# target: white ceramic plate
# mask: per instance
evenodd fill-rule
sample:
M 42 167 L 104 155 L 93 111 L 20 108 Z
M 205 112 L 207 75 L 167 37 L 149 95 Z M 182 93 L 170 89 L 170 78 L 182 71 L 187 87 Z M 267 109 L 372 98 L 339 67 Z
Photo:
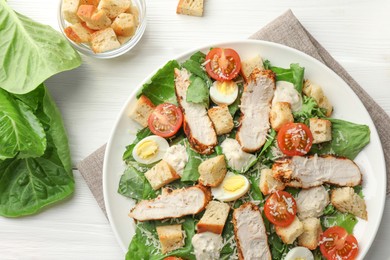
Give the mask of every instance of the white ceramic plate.
M 368 216 L 368 222 L 360 219 L 355 228 L 354 233 L 359 243 L 359 259 L 362 259 L 367 252 L 376 235 L 381 219 L 384 207 L 386 182 L 385 169 L 385 164 L 382 147 L 375 127 L 367 111 L 357 96 L 342 79 L 327 67 L 315 59 L 294 49 L 273 43 L 255 40 L 244 40 L 231 42 L 219 43 L 192 50 L 172 59 L 184 62 L 190 55 L 199 50 L 207 53 L 210 47 L 227 47 L 235 49 L 243 60 L 250 58 L 258 54 L 262 57 L 271 61 L 272 65 L 282 67 L 289 67 L 290 63 L 298 63 L 305 68 L 305 77 L 322 86 L 326 95 L 334 106 L 334 112 L 332 117 L 346 120 L 356 123 L 368 125 L 371 131 L 371 142 L 359 155 L 355 160 L 363 172 L 363 190 L 367 206 Z M 135 101 L 136 90 L 129 98 L 121 111 L 114 127 L 107 145 L 104 161 L 103 176 L 103 187 L 105 203 L 110 223 L 121 247 L 126 252 L 130 241 L 135 231 L 134 221 L 127 214 L 134 204 L 132 200 L 124 197 L 117 193 L 120 177 L 124 169 L 124 164 L 121 158 L 126 146 L 131 143 L 140 127 L 137 123 L 128 118 L 129 110 Z M 139 84 L 138 89 L 155 74 L 156 70 L 149 77 Z

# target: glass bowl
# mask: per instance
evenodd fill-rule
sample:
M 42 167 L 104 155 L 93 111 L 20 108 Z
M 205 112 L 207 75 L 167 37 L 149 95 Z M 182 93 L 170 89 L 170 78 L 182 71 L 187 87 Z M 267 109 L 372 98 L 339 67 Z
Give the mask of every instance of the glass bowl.
M 133 48 L 139 41 L 144 33 L 146 26 L 147 19 L 146 18 L 146 5 L 145 0 L 132 0 L 133 5 L 137 6 L 139 13 L 139 24 L 134 35 L 128 41 L 124 43 L 119 47 L 115 49 L 108 51 L 100 53 L 95 53 L 88 44 L 81 43 L 81 44 L 74 42 L 67 37 L 64 31 L 67 26 L 72 25 L 66 21 L 62 12 L 62 4 L 63 0 L 59 0 L 58 17 L 58 21 L 60 29 L 62 33 L 75 49 L 84 54 L 93 57 L 103 59 L 107 59 L 117 57 L 127 52 Z

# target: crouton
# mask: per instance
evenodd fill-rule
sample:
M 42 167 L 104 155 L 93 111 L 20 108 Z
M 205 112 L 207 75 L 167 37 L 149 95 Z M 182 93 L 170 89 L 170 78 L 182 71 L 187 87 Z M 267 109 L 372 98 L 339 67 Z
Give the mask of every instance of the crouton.
M 365 201 L 359 195 L 355 193 L 353 188 L 349 187 L 343 187 L 341 188 L 337 188 L 331 191 L 331 202 L 333 206 L 337 209 L 342 212 L 350 213 L 356 216 L 365 220 L 368 219 Z
M 208 159 L 204 161 L 198 166 L 198 170 L 200 175 L 199 179 L 199 183 L 200 183 L 205 186 L 215 187 L 221 184 L 227 172 L 227 169 L 224 155 L 220 155 L 215 157 Z
M 91 35 L 91 46 L 92 50 L 96 53 L 100 53 L 115 49 L 121 46 L 115 34 L 115 33 L 111 27 L 108 28 L 104 29 L 96 32 Z
M 139 24 L 139 9 L 137 8 L 138 7 L 132 4 L 128 10 L 127 9 L 127 13 L 129 13 L 133 15 L 134 16 L 134 20 L 137 27 Z
M 303 232 L 298 238 L 298 245 L 306 247 L 311 250 L 313 250 L 317 248 L 321 233 L 322 233 L 322 229 L 320 221 L 320 219 L 316 218 L 309 218 L 302 221 L 304 231 Z
M 131 36 L 129 37 L 121 36 L 117 36 L 117 38 L 121 45 L 122 45 L 132 38 Z
M 61 8 L 63 10 L 61 10 L 64 16 L 64 19 L 68 22 L 72 24 L 74 24 L 80 22 L 80 20 L 77 14 L 78 9 L 80 2 L 79 4 L 79 0 L 63 0 Z
M 148 126 L 148 119 L 150 115 L 154 110 L 155 108 L 154 104 L 150 101 L 150 99 L 143 95 L 142 94 L 138 100 L 131 110 L 129 114 L 130 119 L 131 118 L 141 125 L 141 126 L 146 127 Z
M 156 230 L 160 241 L 161 246 L 161 250 L 162 254 L 165 254 L 171 251 L 175 250 L 184 246 L 184 237 L 181 224 L 177 224 L 175 225 L 156 226 Z
M 225 134 L 230 133 L 233 128 L 234 128 L 234 124 L 233 119 L 228 109 L 228 106 L 224 105 L 220 105 L 222 106 L 217 106 L 213 107 L 208 110 L 208 114 L 213 124 L 216 131 L 217 135 L 221 135 Z
M 227 218 L 229 213 L 230 208 L 228 204 L 226 203 L 221 202 L 217 201 L 212 201 L 206 206 L 206 210 L 204 214 L 200 220 L 197 225 L 197 229 L 198 233 L 207 232 L 212 232 L 216 234 L 222 234 L 223 229 Z
M 196 16 L 200 17 L 203 16 L 203 0 L 180 0 L 177 7 L 176 12 L 178 14 L 188 15 L 192 16 Z
M 298 237 L 304 232 L 303 224 L 302 223 L 298 218 L 299 217 L 295 216 L 294 220 L 289 226 L 285 227 L 275 226 L 275 231 L 285 244 L 292 244 L 296 239 Z
M 328 99 L 325 95 L 322 89 L 319 85 L 314 84 L 308 80 L 305 80 L 304 83 L 303 88 L 303 92 L 306 96 L 311 97 L 315 100 L 320 108 L 324 108 L 326 111 L 326 116 L 328 117 L 332 114 L 333 108 L 333 107 Z
M 262 57 L 261 59 L 260 55 L 257 55 L 252 58 L 247 60 L 241 61 L 241 72 L 245 79 L 245 80 L 249 78 L 250 75 L 255 68 L 257 68 L 261 70 L 264 69 L 263 64 Z
M 169 183 L 175 180 L 180 178 L 180 177 L 174 170 L 170 165 L 163 160 L 160 161 L 160 162 L 155 165 L 149 170 L 145 173 L 145 177 L 149 182 L 154 190 L 156 190 Z
M 64 31 L 68 38 L 73 41 L 77 43 L 87 43 L 90 41 L 91 35 L 94 31 L 95 30 L 92 30 L 85 25 L 85 23 L 75 23 L 65 28 Z
M 111 20 L 106 14 L 103 10 L 99 10 L 94 13 L 93 13 L 91 17 L 86 23 L 89 28 L 96 30 L 101 30 L 106 28 L 110 26 L 111 24 Z
M 98 6 L 99 2 L 99 0 L 79 0 L 79 5 L 92 5 L 96 7 Z
M 119 14 L 124 13 L 131 7 L 131 1 L 129 0 L 102 0 L 99 2 L 98 9 L 99 10 L 104 10 L 109 18 L 113 19 L 119 15 Z
M 279 190 L 284 190 L 285 186 L 283 182 L 280 181 L 273 178 L 273 174 L 272 169 L 264 169 L 261 171 L 259 187 L 262 193 L 265 195 L 271 194 L 273 192 Z
M 136 28 L 136 22 L 133 15 L 128 13 L 122 13 L 117 16 L 113 22 L 111 26 L 115 32 L 117 36 L 123 36 L 128 37 L 134 35 Z
M 331 123 L 329 120 L 316 118 L 310 118 L 309 123 L 311 132 L 313 136 L 313 144 L 316 144 L 329 141 L 332 139 L 331 130 Z
M 279 131 L 279 130 L 284 124 L 294 122 L 294 120 L 291 108 L 291 104 L 287 102 L 275 102 L 277 103 L 273 104 L 271 109 L 270 116 L 270 120 L 271 126 L 275 131 Z
M 92 16 L 95 12 L 97 10 L 95 6 L 91 5 L 80 5 L 78 8 L 77 12 L 77 16 L 83 21 L 86 22 L 90 21 Z

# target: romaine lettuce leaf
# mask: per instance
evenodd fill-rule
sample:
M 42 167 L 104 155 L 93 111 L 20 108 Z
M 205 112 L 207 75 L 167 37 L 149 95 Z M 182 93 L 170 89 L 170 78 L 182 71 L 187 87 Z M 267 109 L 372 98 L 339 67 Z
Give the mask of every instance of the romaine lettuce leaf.
M 46 136 L 42 125 L 39 120 L 30 108 L 22 102 L 16 99 L 6 91 L 0 88 L 0 130 L 1 134 L 0 139 L 0 160 L 17 157 L 19 158 L 38 157 L 44 154 L 46 147 Z
M 15 217 L 32 214 L 37 212 L 44 207 L 67 197 L 74 191 L 74 182 L 71 163 L 70 153 L 66 134 L 60 114 L 52 99 L 43 84 L 36 91 L 40 93 L 40 97 L 35 106 L 32 101 L 33 107 L 38 107 L 34 113 L 43 127 L 47 141 L 47 145 L 43 155 L 35 158 L 24 158 L 22 159 L 17 157 L 0 162 L 0 215 L 10 217 Z M 10 97 L 14 98 L 11 94 Z
M 180 67 L 176 60 L 171 60 L 163 67 L 157 71 L 157 73 L 151 78 L 150 82 L 144 84 L 137 94 L 137 99 L 142 95 L 147 96 L 151 100 L 154 105 L 156 105 L 168 102 L 177 105 L 177 101 L 175 92 L 174 75 L 174 69 Z
M 27 17 L 15 12 L 8 6 L 4 0 L 0 0 L 0 75 L 0 87 L 12 93 L 24 94 L 33 90 L 46 79 L 55 74 L 78 67 L 81 63 L 80 55 L 75 51 L 61 34 L 49 26 L 38 23 L 32 20 Z

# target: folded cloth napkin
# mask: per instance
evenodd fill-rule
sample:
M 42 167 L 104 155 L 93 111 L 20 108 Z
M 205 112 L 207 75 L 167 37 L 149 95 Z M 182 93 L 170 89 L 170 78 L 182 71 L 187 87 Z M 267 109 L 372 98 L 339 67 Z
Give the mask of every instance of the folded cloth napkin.
M 299 50 L 319 60 L 330 68 L 344 80 L 354 91 L 359 97 L 368 111 L 378 131 L 382 144 L 386 162 L 387 176 L 387 195 L 390 195 L 390 130 L 390 117 L 358 84 L 345 70 L 341 65 L 334 60 L 331 56 L 313 37 L 302 25 L 290 10 L 279 17 L 251 36 L 250 39 L 264 40 L 279 43 Z M 86 181 L 102 210 L 106 213 L 103 197 L 102 184 L 102 175 L 103 161 L 105 149 L 104 145 L 81 162 L 78 166 L 80 172 Z

